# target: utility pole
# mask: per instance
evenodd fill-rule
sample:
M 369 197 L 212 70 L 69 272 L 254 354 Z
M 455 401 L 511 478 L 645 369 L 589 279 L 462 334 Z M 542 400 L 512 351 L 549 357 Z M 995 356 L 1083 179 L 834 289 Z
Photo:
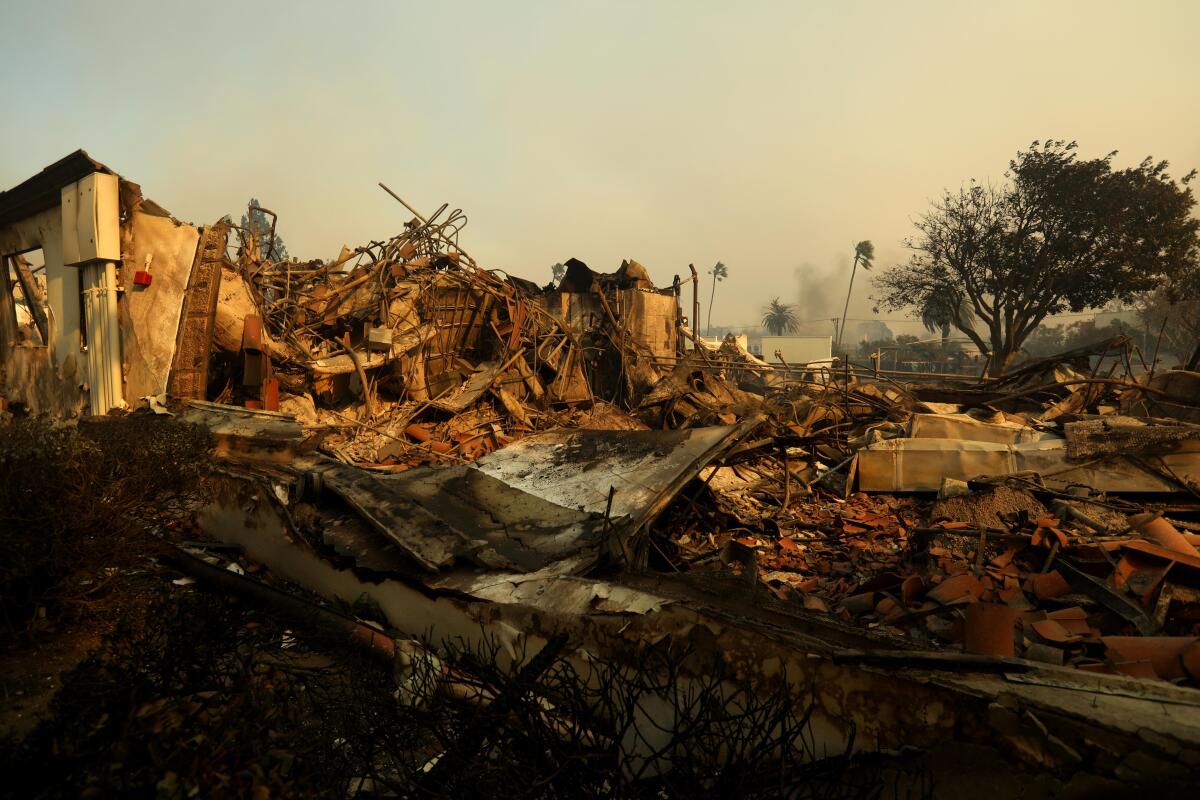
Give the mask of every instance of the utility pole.
M 689 263 L 688 267 L 691 273 L 691 278 L 693 286 L 693 316 L 691 322 L 692 333 L 695 338 L 700 336 L 698 325 L 698 320 L 700 312 L 700 305 L 698 297 L 698 273 L 693 264 Z M 696 347 L 695 341 L 692 346 Z

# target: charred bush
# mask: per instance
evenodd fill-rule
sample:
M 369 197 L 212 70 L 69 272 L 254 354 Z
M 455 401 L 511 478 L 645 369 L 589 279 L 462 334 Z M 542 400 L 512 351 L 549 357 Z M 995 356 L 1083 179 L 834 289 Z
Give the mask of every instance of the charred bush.
M 158 612 L 139 630 L 124 624 L 112 632 L 98 650 L 65 677 L 49 718 L 22 741 L 0 745 L 0 767 L 14 796 L 37 798 L 122 796 L 172 798 L 197 797 L 330 796 L 347 784 L 339 771 L 337 748 L 322 735 L 321 714 L 305 694 L 315 671 L 263 658 L 265 648 L 279 653 L 279 631 L 268 626 L 250 626 L 232 603 L 188 592 L 179 598 L 160 598 Z
M 58 426 L 41 419 L 14 419 L 0 425 L 0 626 L 11 638 L 24 632 L 40 607 L 53 619 L 103 590 L 107 576 L 145 555 L 144 523 L 176 498 L 194 489 L 212 443 L 206 430 L 172 420 L 139 415 L 80 423 L 77 427 Z
M 683 672 L 692 654 L 675 649 L 646 648 L 636 667 L 592 660 L 582 671 L 577 662 L 555 653 L 530 674 L 539 657 L 517 659 L 523 666 L 513 669 L 499 644 L 472 645 L 460 641 L 440 643 L 438 660 L 413 660 L 405 684 L 428 699 L 422 703 L 388 704 L 358 688 L 346 703 L 340 735 L 353 773 L 362 777 L 362 786 L 404 797 L 459 798 L 467 797 L 796 798 L 922 798 L 932 790 L 927 770 L 906 755 L 854 752 L 853 741 L 842 752 L 826 753 L 812 737 L 812 706 L 783 686 L 773 690 L 732 676 L 718 666 L 701 676 Z
M 584 668 L 558 651 L 512 662 L 500 645 L 447 642 L 413 646 L 392 670 L 350 653 L 322 654 L 304 650 L 305 632 L 296 648 L 280 648 L 284 632 L 268 619 L 254 624 L 232 603 L 191 593 L 166 601 L 143 628 L 114 630 L 100 650 L 67 676 L 49 718 L 21 743 L 0 744 L 0 768 L 21 797 L 109 796 L 207 797 L 332 796 L 466 797 L 795 798 L 926 797 L 930 789 L 927 773 L 901 755 L 822 751 L 812 736 L 811 706 L 784 688 L 772 690 L 737 679 L 717 668 L 700 677 L 682 670 L 689 653 L 648 647 L 636 668 L 593 660 Z

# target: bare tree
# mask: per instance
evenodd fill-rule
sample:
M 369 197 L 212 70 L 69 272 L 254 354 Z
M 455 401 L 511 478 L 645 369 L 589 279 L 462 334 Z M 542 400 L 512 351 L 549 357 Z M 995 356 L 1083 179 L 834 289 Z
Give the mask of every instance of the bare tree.
M 1145 357 L 1150 358 L 1156 348 L 1169 352 L 1177 356 L 1186 363 L 1200 346 L 1200 297 L 1188 297 L 1173 299 L 1165 289 L 1161 288 L 1145 295 L 1139 302 L 1137 309 L 1139 318 L 1145 326 L 1149 348 Z

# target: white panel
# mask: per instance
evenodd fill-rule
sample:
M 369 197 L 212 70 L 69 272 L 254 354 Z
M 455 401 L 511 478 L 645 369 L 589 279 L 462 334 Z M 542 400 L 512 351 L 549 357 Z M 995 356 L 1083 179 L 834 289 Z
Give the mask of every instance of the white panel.
M 79 183 L 75 182 L 62 188 L 61 196 L 62 240 L 63 262 L 66 266 L 81 262 L 78 231 Z
M 120 261 L 118 176 L 101 173 L 93 173 L 63 188 L 61 195 L 64 261 L 68 265 L 75 265 L 95 260 Z
M 95 258 L 112 262 L 121 261 L 119 193 L 119 180 L 116 175 L 101 173 L 94 173 L 84 181 L 92 180 L 95 196 L 93 229 L 95 236 Z
M 890 439 L 869 446 L 858 451 L 858 478 L 860 490 L 889 492 L 938 491 L 944 477 L 967 481 L 982 476 L 999 476 L 1019 472 L 1037 471 L 1052 488 L 1065 488 L 1071 484 L 1085 485 L 1100 491 L 1121 492 L 1170 492 L 1173 488 L 1161 478 L 1124 459 L 1111 459 L 1101 462 L 1072 463 L 1067 459 L 1065 439 L 1012 444 L 950 439 Z M 1183 442 L 1179 450 L 1162 457 L 1164 464 L 1184 481 L 1196 481 L 1200 476 L 1200 442 Z

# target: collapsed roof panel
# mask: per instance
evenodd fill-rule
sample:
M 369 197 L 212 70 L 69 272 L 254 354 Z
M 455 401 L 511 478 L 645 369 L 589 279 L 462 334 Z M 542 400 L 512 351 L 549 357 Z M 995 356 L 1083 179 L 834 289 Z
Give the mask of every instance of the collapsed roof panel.
M 434 573 L 466 560 L 484 567 L 514 571 L 532 571 L 583 552 L 591 555 L 583 564 L 593 562 L 606 526 L 604 516 L 567 508 L 515 488 L 471 466 L 414 469 L 395 475 L 373 475 L 351 467 L 332 465 L 320 471 L 324 486 L 352 506 L 374 529 L 392 541 L 423 568 Z
M 527 437 L 476 461 L 475 468 L 552 502 L 593 513 L 605 513 L 611 499 L 611 516 L 616 517 L 636 517 L 655 504 L 668 489 L 682 477 L 686 480 L 747 431 L 747 425 L 670 431 L 555 430 Z
M 595 564 L 606 542 L 625 540 L 659 513 L 698 472 L 752 428 L 752 423 L 724 428 L 682 431 L 553 431 L 526 438 L 471 465 L 418 468 L 391 475 L 377 474 L 330 462 L 308 470 L 316 482 L 348 504 L 375 530 L 426 572 L 437 573 L 464 563 L 511 572 L 532 572 L 549 568 L 565 572 L 580 572 Z M 370 549 L 359 543 L 346 546 L 363 553 Z

